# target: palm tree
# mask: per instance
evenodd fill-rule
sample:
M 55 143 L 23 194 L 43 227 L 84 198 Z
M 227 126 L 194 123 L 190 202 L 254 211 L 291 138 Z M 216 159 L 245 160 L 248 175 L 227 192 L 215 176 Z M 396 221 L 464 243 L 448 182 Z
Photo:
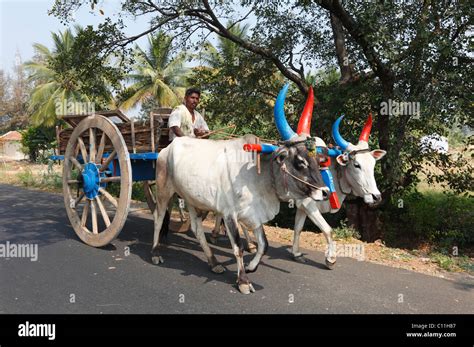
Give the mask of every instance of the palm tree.
M 142 50 L 138 45 L 135 48 L 135 57 L 136 61 L 133 73 L 126 76 L 127 81 L 133 83 L 125 90 L 126 99 L 121 103 L 120 107 L 124 110 L 130 109 L 138 104 L 154 99 L 161 107 L 170 107 L 175 106 L 180 103 L 184 95 L 185 86 L 188 69 L 184 66 L 187 55 L 183 52 L 173 56 L 171 46 L 172 40 L 169 36 L 162 32 L 158 32 L 155 36 L 148 36 L 148 40 L 149 46 L 147 51 Z
M 29 104 L 30 111 L 32 112 L 31 118 L 34 125 L 42 125 L 48 127 L 55 125 L 60 114 L 57 114 L 58 108 L 58 104 L 63 105 L 69 102 L 90 102 L 90 99 L 85 95 L 79 93 L 79 81 L 72 81 L 68 76 L 67 72 L 59 73 L 50 66 L 50 62 L 59 54 L 66 53 L 72 49 L 75 37 L 71 30 L 68 29 L 63 32 L 58 33 L 52 33 L 54 47 L 52 51 L 42 44 L 36 43 L 33 46 L 36 52 L 35 59 L 24 64 L 29 74 L 29 79 L 35 86 L 32 92 Z M 82 29 L 78 26 L 76 26 L 76 36 Z
M 204 45 L 202 52 L 195 57 L 197 59 L 206 65 L 212 68 L 219 68 L 226 62 L 234 64 L 238 64 L 238 57 L 241 50 L 239 46 L 233 42 L 218 35 L 217 40 L 217 45 L 215 48 L 208 40 Z M 237 24 L 230 27 L 231 22 L 227 23 L 229 27 L 228 31 L 239 38 L 246 38 L 248 30 L 248 25 L 240 26 L 242 25 Z

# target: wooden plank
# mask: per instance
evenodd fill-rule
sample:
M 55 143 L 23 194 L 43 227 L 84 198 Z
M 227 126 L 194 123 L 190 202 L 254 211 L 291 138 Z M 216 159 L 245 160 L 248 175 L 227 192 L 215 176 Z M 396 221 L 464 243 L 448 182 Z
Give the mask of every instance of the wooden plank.
M 155 145 L 154 128 L 154 118 L 153 113 L 150 113 L 150 131 L 151 147 L 151 151 L 154 152 L 155 152 Z
M 131 121 L 131 133 L 132 145 L 132 149 L 133 153 L 136 153 L 135 138 L 135 130 L 134 132 L 135 128 L 134 125 L 135 123 L 133 118 Z

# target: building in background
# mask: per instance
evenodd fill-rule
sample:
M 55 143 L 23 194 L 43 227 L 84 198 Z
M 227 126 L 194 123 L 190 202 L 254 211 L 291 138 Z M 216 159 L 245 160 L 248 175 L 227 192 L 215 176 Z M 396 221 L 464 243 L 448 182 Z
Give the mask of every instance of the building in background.
M 22 136 L 20 132 L 14 131 L 10 131 L 0 137 L 0 159 L 5 160 L 20 160 L 27 159 L 27 157 L 21 150 L 21 142 Z

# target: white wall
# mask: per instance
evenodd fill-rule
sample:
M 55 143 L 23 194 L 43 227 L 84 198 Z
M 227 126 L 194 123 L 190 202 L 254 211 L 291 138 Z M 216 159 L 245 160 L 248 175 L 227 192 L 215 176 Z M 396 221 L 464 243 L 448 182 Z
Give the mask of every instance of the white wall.
M 26 155 L 21 152 L 21 146 L 20 142 L 14 141 L 5 141 L 0 143 L 0 158 L 16 160 L 21 160 L 26 159 Z

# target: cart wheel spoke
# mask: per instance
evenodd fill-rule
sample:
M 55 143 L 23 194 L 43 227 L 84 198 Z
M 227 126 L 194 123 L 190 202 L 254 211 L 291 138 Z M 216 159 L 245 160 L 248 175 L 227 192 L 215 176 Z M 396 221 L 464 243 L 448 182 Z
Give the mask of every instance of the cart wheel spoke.
M 82 166 L 79 162 L 75 157 L 71 157 L 69 158 L 76 168 L 80 171 L 82 171 L 83 167 Z
M 117 152 L 114 150 L 107 158 L 102 166 L 101 165 L 100 171 L 105 171 L 108 167 L 109 165 L 116 156 Z
M 92 221 L 92 229 L 94 234 L 98 234 L 98 229 L 97 212 L 95 202 L 96 201 L 92 200 L 90 202 Z
M 116 208 L 118 207 L 118 203 L 116 199 L 109 193 L 105 190 L 106 189 L 101 188 L 99 190 L 106 199 Z
M 89 209 L 90 200 L 86 200 L 82 214 L 81 223 L 81 227 L 85 227 L 86 225 Z
M 119 176 L 113 176 L 111 177 L 106 177 L 102 179 L 101 178 L 101 182 L 105 183 L 109 183 L 120 182 L 121 181 L 121 177 Z
M 77 141 L 78 141 L 79 146 L 82 158 L 84 162 L 86 162 L 88 158 L 87 153 L 87 151 L 84 143 L 81 137 L 78 137 Z
M 89 155 L 90 153 L 89 161 L 94 162 L 95 162 L 96 158 L 96 129 L 94 128 L 89 128 Z
M 96 159 L 96 163 L 100 163 L 102 159 L 105 147 L 107 135 L 104 133 L 103 132 L 101 138 L 97 153 Z
M 74 207 L 77 207 L 78 205 L 84 197 L 86 195 L 82 192 L 74 202 Z
M 109 227 L 111 223 L 106 210 L 102 202 L 99 197 L 98 195 L 96 198 L 96 200 L 97 204 L 101 213 L 103 219 L 106 226 L 107 227 Z

